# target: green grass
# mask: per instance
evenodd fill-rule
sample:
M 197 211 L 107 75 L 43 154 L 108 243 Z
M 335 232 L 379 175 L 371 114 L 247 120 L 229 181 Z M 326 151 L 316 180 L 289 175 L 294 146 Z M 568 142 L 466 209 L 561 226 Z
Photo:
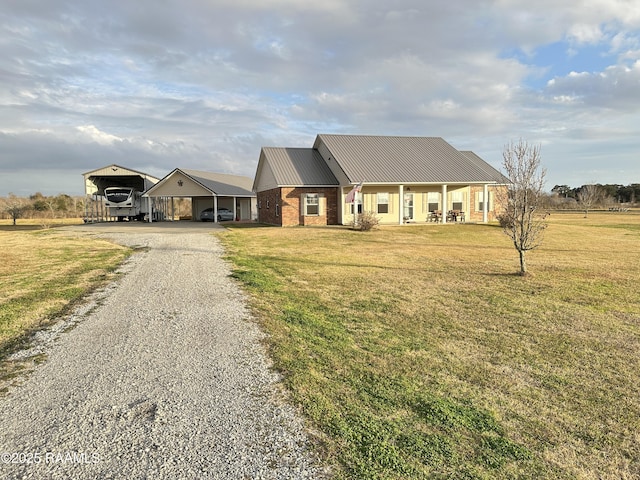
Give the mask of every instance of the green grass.
M 340 228 L 231 228 L 220 235 L 235 266 L 233 275 L 245 284 L 268 338 L 269 352 L 291 395 L 317 433 L 326 462 L 335 463 L 337 478 L 387 479 L 414 478 L 630 478 L 640 477 L 640 355 L 640 295 L 640 216 L 590 213 L 587 220 L 580 214 L 552 215 L 542 248 L 529 254 L 530 277 L 518 277 L 518 256 L 505 235 L 495 225 L 433 225 L 383 228 L 366 234 Z

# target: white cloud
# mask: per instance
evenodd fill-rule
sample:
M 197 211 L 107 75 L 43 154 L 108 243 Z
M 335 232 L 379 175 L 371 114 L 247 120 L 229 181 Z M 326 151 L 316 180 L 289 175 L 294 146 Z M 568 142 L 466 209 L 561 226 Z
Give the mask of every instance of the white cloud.
M 570 27 L 568 34 L 569 39 L 579 43 L 583 43 L 596 44 L 600 42 L 605 38 L 599 24 L 575 24 Z
M 122 163 L 137 169 L 156 169 L 161 175 L 179 166 L 253 175 L 261 145 L 310 145 L 316 132 L 439 135 L 457 144 L 495 157 L 506 141 L 523 136 L 555 143 L 574 142 L 576 134 L 591 152 L 588 136 L 581 136 L 574 127 L 577 119 L 593 131 L 604 121 L 609 128 L 625 122 L 638 128 L 638 60 L 640 56 L 640 4 L 618 0 L 582 0 L 579 6 L 567 0 L 516 0 L 437 2 L 408 0 L 400 4 L 384 0 L 304 2 L 297 0 L 186 0 L 182 2 L 48 0 L 46 10 L 31 2 L 8 0 L 0 13 L 0 169 L 32 167 L 34 172 L 51 163 L 83 171 L 109 163 Z M 558 76 L 536 91 L 527 86 L 526 80 L 546 73 L 515 58 L 505 58 L 505 51 L 529 51 L 564 40 L 579 54 L 584 45 L 604 46 L 620 58 L 608 68 L 589 68 L 577 75 Z M 619 143 L 626 129 L 603 130 L 616 132 Z M 564 160 L 554 163 L 560 176 Z
M 114 135 L 109 134 L 105 132 L 101 131 L 93 125 L 88 125 L 84 126 L 80 126 L 76 127 L 78 131 L 82 133 L 84 137 L 88 138 L 88 139 L 101 145 L 112 145 L 117 142 L 122 142 L 122 139 Z

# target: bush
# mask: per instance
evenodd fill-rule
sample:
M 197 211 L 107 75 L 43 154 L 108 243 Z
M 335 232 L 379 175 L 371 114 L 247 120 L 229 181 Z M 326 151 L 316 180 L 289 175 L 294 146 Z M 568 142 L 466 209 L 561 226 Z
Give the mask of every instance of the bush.
M 355 228 L 361 231 L 369 231 L 378 226 L 379 224 L 379 218 L 372 212 L 364 212 L 359 214 L 357 224 Z
M 502 214 L 497 216 L 500 226 L 504 229 L 510 229 L 513 225 L 513 217 L 507 214 Z

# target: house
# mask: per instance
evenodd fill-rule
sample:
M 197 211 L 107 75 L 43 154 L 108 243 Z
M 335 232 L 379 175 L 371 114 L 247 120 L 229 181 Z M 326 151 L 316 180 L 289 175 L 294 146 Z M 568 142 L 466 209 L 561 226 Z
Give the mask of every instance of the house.
M 262 147 L 253 186 L 257 196 L 259 222 L 281 226 L 308 225 L 347 225 L 353 221 L 354 207 L 357 213 L 372 212 L 379 218 L 381 224 L 400 224 L 436 220 L 444 222 L 452 221 L 455 217 L 447 217 L 447 212 L 456 212 L 455 221 L 485 222 L 496 216 L 496 191 L 509 182 L 503 175 L 473 152 L 460 152 L 440 137 L 408 137 L 318 134 L 312 148 L 284 148 Z M 355 203 L 346 203 L 346 197 L 355 186 L 362 186 Z

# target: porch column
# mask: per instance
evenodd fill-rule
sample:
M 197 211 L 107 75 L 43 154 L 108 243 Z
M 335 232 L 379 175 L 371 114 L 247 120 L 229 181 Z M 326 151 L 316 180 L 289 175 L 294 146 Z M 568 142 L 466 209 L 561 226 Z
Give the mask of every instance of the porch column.
M 484 183 L 483 188 L 483 223 L 487 223 L 488 221 L 488 208 L 489 200 L 488 185 Z
M 442 224 L 446 223 L 447 217 L 447 184 L 443 184 L 442 187 Z
M 237 197 L 234 196 L 233 199 L 233 203 L 234 207 L 233 214 L 234 215 L 233 220 L 234 221 L 239 218 L 237 211 L 238 210 Z
M 148 222 L 151 223 L 152 223 L 153 219 L 152 202 L 151 197 L 147 197 L 148 207 Z
M 404 191 L 404 187 L 403 185 L 399 185 L 399 223 L 401 226 L 404 222 Z

